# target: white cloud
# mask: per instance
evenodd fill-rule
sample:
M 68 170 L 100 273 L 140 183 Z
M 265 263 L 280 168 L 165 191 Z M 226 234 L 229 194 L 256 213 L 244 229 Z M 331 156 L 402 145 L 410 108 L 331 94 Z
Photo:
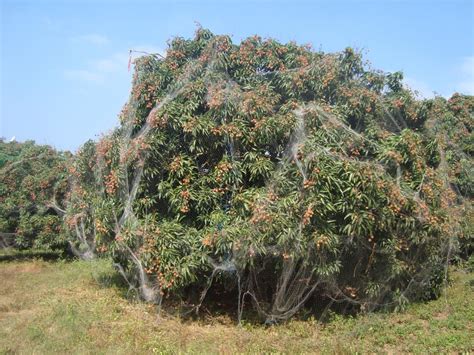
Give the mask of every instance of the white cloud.
M 52 20 L 50 17 L 46 16 L 40 19 L 41 25 L 48 30 L 53 31 L 58 31 L 61 29 L 61 25 L 56 21 Z
M 87 34 L 78 36 L 72 38 L 73 41 L 85 42 L 86 43 L 95 45 L 100 46 L 106 45 L 110 43 L 110 41 L 107 36 L 102 35 L 98 34 Z
M 81 70 L 65 70 L 64 74 L 66 78 L 72 80 L 76 80 L 95 83 L 103 83 L 104 79 L 103 75 L 100 74 L 100 73 L 89 70 L 83 69 L 79 69 Z
M 127 67 L 128 55 L 124 53 L 115 53 L 109 57 L 93 61 L 90 64 L 93 69 L 98 72 L 103 73 L 109 73 L 118 72 L 122 70 Z
M 403 81 L 405 85 L 405 86 L 414 91 L 415 91 L 420 98 L 429 99 L 434 97 L 435 96 L 435 92 L 427 84 L 419 80 L 410 77 L 406 77 Z
M 125 73 L 127 70 L 128 55 L 124 53 L 115 53 L 108 57 L 96 60 L 89 61 L 84 68 L 71 70 L 67 70 L 63 73 L 67 79 L 98 84 L 104 84 L 110 76 L 121 72 Z
M 103 84 L 110 78 L 121 73 L 126 74 L 128 70 L 129 52 L 127 49 L 122 52 L 117 52 L 101 59 L 87 61 L 89 62 L 83 68 L 74 70 L 68 70 L 63 73 L 67 79 L 99 84 Z M 164 52 L 160 49 L 156 47 L 147 45 L 138 45 L 131 48 L 133 50 L 138 52 L 132 52 L 132 61 L 137 58 L 146 54 L 139 52 L 154 53 L 160 53 L 162 56 Z
M 461 81 L 457 84 L 455 89 L 461 93 L 470 95 L 474 95 L 474 55 L 469 57 L 465 57 L 460 67 L 460 72 L 463 78 L 462 77 Z

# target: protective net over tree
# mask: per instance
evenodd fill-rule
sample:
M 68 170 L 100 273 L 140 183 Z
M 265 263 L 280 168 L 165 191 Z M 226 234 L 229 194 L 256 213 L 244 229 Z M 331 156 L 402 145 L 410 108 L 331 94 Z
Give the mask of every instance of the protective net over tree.
M 0 249 L 12 247 L 19 249 L 54 250 L 63 251 L 67 249 L 67 239 L 62 227 L 63 223 L 62 216 L 64 211 L 59 205 L 63 201 L 68 188 L 66 167 L 71 159 L 71 154 L 56 151 L 49 146 L 37 145 L 32 141 L 20 143 L 14 141 L 5 142 L 1 138 L 0 143 Z
M 417 100 L 411 91 L 403 87 L 401 73 L 385 73 L 371 69 L 352 48 L 331 55 L 292 43 L 284 44 L 254 36 L 235 46 L 228 36 L 216 36 L 200 28 L 193 40 L 172 39 L 165 58 L 152 55 L 136 59 L 131 97 L 120 115 L 120 127 L 96 142 L 85 143 L 70 169 L 72 189 L 67 200 L 66 223 L 75 239 L 72 247 L 79 254 L 89 258 L 102 253 L 111 255 L 118 269 L 144 299 L 160 304 L 164 297 L 180 298 L 197 311 L 212 288 L 219 288 L 232 295 L 239 322 L 244 311 L 253 309 L 269 323 L 288 319 L 304 307 L 333 303 L 364 311 L 400 307 L 410 301 L 437 297 L 445 280 L 446 264 L 456 251 L 472 252 L 472 148 L 473 98 L 457 95 L 451 99 Z

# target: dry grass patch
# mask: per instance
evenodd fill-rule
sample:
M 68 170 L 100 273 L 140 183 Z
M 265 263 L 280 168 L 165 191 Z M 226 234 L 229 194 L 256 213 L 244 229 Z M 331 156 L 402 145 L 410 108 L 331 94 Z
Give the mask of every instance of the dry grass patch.
M 107 259 L 89 263 L 80 261 L 68 262 L 48 262 L 35 260 L 28 261 L 0 263 L 0 349 L 2 353 L 152 353 L 234 353 L 277 352 L 281 353 L 356 352 L 385 352 L 389 353 L 437 351 L 452 352 L 473 350 L 474 344 L 469 335 L 473 332 L 474 312 L 470 282 L 474 275 L 461 271 L 454 272 L 454 283 L 447 290 L 446 296 L 430 303 L 413 305 L 403 314 L 371 314 L 354 318 L 333 315 L 332 321 L 326 324 L 310 321 L 294 320 L 278 326 L 268 328 L 253 324 L 243 324 L 240 328 L 227 316 L 222 315 L 199 321 L 185 321 L 164 311 L 159 316 L 155 307 L 125 298 L 127 290 L 117 284 L 115 273 Z

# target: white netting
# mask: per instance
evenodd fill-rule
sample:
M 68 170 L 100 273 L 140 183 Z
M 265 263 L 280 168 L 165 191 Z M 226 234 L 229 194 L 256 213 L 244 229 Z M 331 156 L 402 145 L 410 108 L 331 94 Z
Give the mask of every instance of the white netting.
M 450 141 L 436 126 L 426 128 L 426 135 L 437 142 L 438 164 L 428 163 L 427 146 L 415 129 L 411 131 L 403 118 L 421 114 L 387 108 L 387 91 L 370 87 L 362 74 L 347 74 L 347 104 L 337 103 L 336 89 L 325 91 L 329 85 L 317 75 L 344 75 L 345 61 L 332 56 L 281 46 L 279 50 L 302 52 L 312 60 L 288 69 L 257 68 L 253 73 L 228 68 L 233 55 L 248 56 L 245 51 L 260 50 L 243 44 L 234 52 L 229 52 L 227 39 L 220 37 L 211 37 L 204 41 L 197 39 L 189 45 L 199 43 L 199 54 L 185 60 L 172 78 L 165 71 L 169 58 L 182 59 L 173 48 L 165 59 L 145 58 L 136 74 L 134 87 L 143 89 L 146 94 L 133 92 L 122 118 L 122 126 L 97 144 L 90 156 L 98 159 L 90 168 L 89 191 L 83 191 L 84 175 L 72 182 L 73 192 L 66 216 L 77 238 L 72 248 L 79 255 L 90 259 L 98 251 L 111 253 L 119 271 L 145 300 L 161 304 L 163 295 L 187 298 L 193 288 L 200 289 L 189 308 L 198 312 L 214 283 L 228 284 L 229 294 L 234 295 L 239 323 L 249 303 L 269 323 L 287 320 L 311 302 L 323 305 L 344 304 L 355 309 L 369 310 L 402 305 L 409 300 L 424 298 L 442 284 L 436 277 L 446 277 L 446 270 L 461 231 L 460 222 L 470 205 L 456 190 L 444 152 Z M 363 92 L 370 104 L 365 108 L 367 116 L 376 109 L 371 122 L 352 124 L 350 92 Z M 295 83 L 295 97 L 283 98 L 287 78 Z M 296 94 L 296 90 L 313 83 L 314 94 Z M 330 74 L 335 61 L 343 68 L 338 74 Z M 396 150 L 406 144 L 405 158 Z M 145 110 L 139 98 L 149 98 Z M 378 132 L 386 132 L 387 139 L 377 137 Z M 149 94 L 143 83 L 152 87 Z M 94 195 L 94 200 L 83 199 Z

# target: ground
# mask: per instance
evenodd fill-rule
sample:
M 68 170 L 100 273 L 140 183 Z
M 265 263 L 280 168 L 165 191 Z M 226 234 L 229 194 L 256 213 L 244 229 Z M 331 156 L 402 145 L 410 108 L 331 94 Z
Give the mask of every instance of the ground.
M 3 256 L 0 260 L 0 353 L 177 353 L 252 353 L 259 352 L 298 353 L 371 353 L 378 352 L 389 353 L 412 352 L 419 353 L 434 352 L 465 353 L 474 350 L 474 274 L 460 268 L 453 269 L 451 273 L 452 283 L 438 300 L 412 305 L 403 313 L 362 315 L 357 317 L 334 316 L 332 320 L 326 323 L 294 320 L 282 325 L 271 327 L 245 323 L 239 327 L 229 316 L 215 316 L 196 321 L 186 321 L 162 311 L 159 316 L 155 307 L 131 300 L 126 291 L 120 284 L 109 260 L 85 261 L 48 261 L 36 259 Z

